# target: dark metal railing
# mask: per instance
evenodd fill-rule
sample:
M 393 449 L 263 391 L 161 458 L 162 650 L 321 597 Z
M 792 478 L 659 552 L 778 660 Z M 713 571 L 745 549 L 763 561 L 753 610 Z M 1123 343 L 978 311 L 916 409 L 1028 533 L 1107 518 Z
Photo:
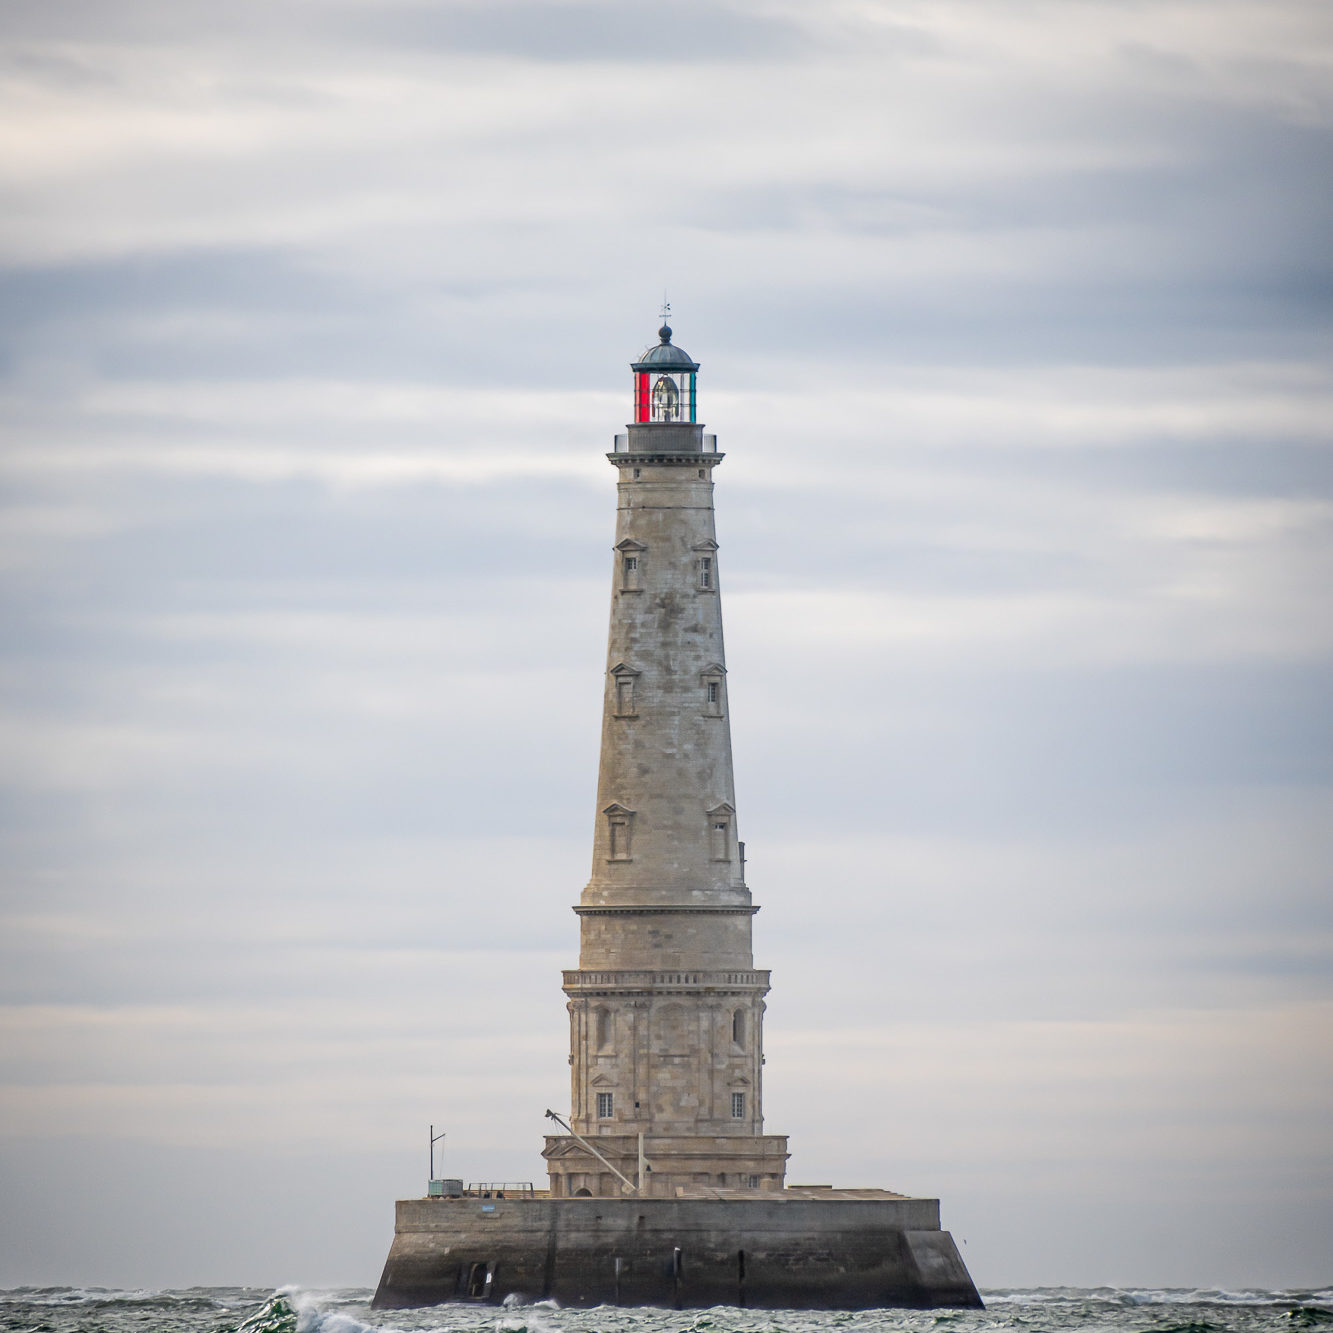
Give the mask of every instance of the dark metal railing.
M 503 1198 L 508 1197 L 531 1198 L 535 1195 L 532 1182 L 498 1181 L 500 1182 L 469 1182 L 464 1192 L 464 1197 L 473 1198 Z
M 616 433 L 614 437 L 613 453 L 626 453 L 631 452 L 629 444 L 629 433 Z M 714 454 L 718 452 L 717 447 L 717 437 L 715 433 L 704 433 L 702 437 L 702 447 L 701 452 Z

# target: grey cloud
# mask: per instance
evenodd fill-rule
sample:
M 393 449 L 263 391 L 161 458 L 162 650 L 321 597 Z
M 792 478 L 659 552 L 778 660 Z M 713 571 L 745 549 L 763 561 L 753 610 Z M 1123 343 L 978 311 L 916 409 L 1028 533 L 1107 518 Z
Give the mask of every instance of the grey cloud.
M 1168 492 L 1180 495 L 1231 497 L 1333 498 L 1333 450 L 1314 434 L 1306 441 L 1247 440 L 1182 442 L 1168 438 L 1126 440 L 1113 447 L 1041 451 L 1041 456 L 1004 446 L 982 445 L 971 451 L 942 449 L 934 454 L 938 466 L 966 468 L 975 475 L 1009 479 L 1032 476 L 1062 485 L 1116 489 L 1126 492 Z
M 623 4 L 581 0 L 558 3 L 482 3 L 473 1 L 446 5 L 402 4 L 344 8 L 341 18 L 348 33 L 373 42 L 401 42 L 417 50 L 502 55 L 540 61 L 607 61 L 684 64 L 795 53 L 801 40 L 799 29 L 737 6 L 684 0 L 666 11 Z M 661 108 L 669 121 L 671 107 Z
M 336 43 L 354 43 L 363 48 L 404 47 L 416 53 L 503 56 L 540 61 L 608 61 L 686 64 L 708 58 L 752 58 L 795 50 L 800 30 L 779 20 L 746 11 L 745 7 L 679 0 L 664 23 L 661 11 L 597 0 L 563 0 L 559 2 L 449 0 L 445 3 L 325 3 L 316 10 L 240 2 L 221 8 L 187 0 L 135 0 L 112 8 L 79 0 L 43 4 L 17 0 L 6 11 L 10 37 L 28 40 L 134 40 L 157 47 L 180 41 L 274 40 L 299 43 L 309 54 Z
M 73 264 L 0 268 L 0 369 L 13 376 L 33 359 L 72 360 L 110 378 L 284 379 L 303 376 L 368 377 L 417 383 L 463 383 L 471 387 L 509 384 L 519 364 L 527 384 L 570 384 L 570 375 L 591 376 L 594 361 L 583 338 L 606 340 L 605 324 L 589 309 L 562 310 L 578 270 L 556 271 L 550 287 L 516 300 L 514 278 L 457 275 L 426 277 L 407 283 L 358 269 L 317 265 L 293 251 L 271 248 L 176 250 Z M 622 366 L 632 354 L 617 348 L 596 364 Z M 556 340 L 545 335 L 553 325 L 562 331 Z
M 202 1156 L 198 1145 L 162 1149 L 161 1145 L 118 1141 L 104 1135 L 43 1141 L 6 1139 L 0 1146 L 13 1204 L 6 1212 L 0 1246 L 7 1257 L 4 1282 L 122 1285 L 126 1272 L 143 1273 L 143 1282 L 160 1286 L 253 1283 L 270 1291 L 299 1274 L 308 1282 L 373 1284 L 375 1274 L 365 1256 L 378 1250 L 391 1223 L 381 1206 L 386 1182 L 396 1182 L 400 1193 L 414 1188 L 421 1168 L 410 1148 L 338 1154 L 342 1213 L 352 1226 L 309 1225 L 307 1184 L 328 1170 L 328 1153 L 255 1152 L 209 1146 L 205 1154 L 215 1207 L 203 1211 L 196 1229 L 162 1225 L 164 1219 L 187 1216 L 197 1195 Z M 243 1217 L 256 1240 L 256 1262 L 233 1267 L 234 1219 Z M 48 1201 L 65 1189 L 88 1193 L 90 1204 L 72 1223 L 49 1208 Z M 148 1255 L 142 1237 L 161 1231 L 163 1240 Z M 308 1251 L 298 1254 L 291 1242 L 300 1236 Z
M 477 313 L 478 284 L 435 285 L 430 294 L 437 302 L 461 304 L 467 319 L 422 315 L 420 289 L 410 295 L 316 270 L 295 255 L 274 250 L 208 251 L 157 254 L 55 267 L 25 267 L 0 273 L 0 354 L 12 369 L 22 356 L 79 355 L 110 377 L 286 377 L 316 374 L 388 375 L 395 378 L 432 380 L 475 367 L 474 384 L 489 375 L 469 352 L 487 316 Z
M 761 709 L 771 719 L 763 729 L 743 728 L 748 753 L 742 769 L 757 789 L 746 793 L 752 808 L 784 810 L 783 826 L 825 834 L 846 824 L 883 831 L 972 829 L 997 834 L 1060 836 L 1075 830 L 1146 828 L 1177 815 L 1184 796 L 1237 786 L 1324 787 L 1333 783 L 1333 695 L 1324 666 L 1119 669 L 1114 672 L 1072 671 L 1058 675 L 1033 668 L 1016 677 L 983 660 L 970 669 L 935 666 L 926 677 L 885 663 L 874 674 L 883 704 L 869 711 L 854 690 L 845 702 L 857 709 L 833 714 L 821 707 L 818 720 L 789 705 L 779 722 L 769 711 L 777 698 L 803 698 L 824 674 L 815 662 L 763 668 Z M 787 790 L 797 755 L 801 755 L 806 801 L 794 804 Z M 821 734 L 819 756 L 808 755 L 813 729 Z
M 4 429 L 0 786 L 5 1022 L 34 1036 L 0 1076 L 0 1092 L 44 1136 L 97 1119 L 102 1190 L 69 1163 L 86 1142 L 14 1143 L 6 1258 L 15 1280 L 369 1280 L 381 1255 L 391 1195 L 416 1191 L 420 1168 L 355 1148 L 411 1140 L 442 1100 L 496 1175 L 533 1173 L 541 1107 L 564 1086 L 558 963 L 577 954 L 571 904 L 588 872 L 614 481 L 598 456 L 623 421 L 630 358 L 651 335 L 664 278 L 729 459 L 718 479 L 739 803 L 758 901 L 758 963 L 777 969 L 770 1024 L 770 1116 L 813 1159 L 950 1194 L 978 1252 L 1041 1268 L 1026 1239 L 1001 1247 L 1020 1183 L 1081 1164 L 1053 1204 L 1079 1247 L 1192 1275 L 1228 1269 L 1217 1224 L 1182 1203 L 1155 1251 L 1135 1239 L 1142 1194 L 1105 1222 L 1124 1178 L 1188 1196 L 1190 1176 L 1270 1217 L 1253 1251 L 1275 1273 L 1299 1230 L 1256 1161 L 1299 1177 L 1301 1149 L 1265 1140 L 1275 1107 L 1315 1120 L 1305 1008 L 1328 993 L 1328 820 L 1333 744 L 1324 611 L 1333 456 L 1320 415 L 1329 392 L 1328 133 L 1297 64 L 1240 75 L 1191 52 L 1126 52 L 1103 78 L 1022 79 L 983 39 L 869 33 L 807 7 L 796 30 L 746 7 L 688 5 L 669 20 L 699 45 L 655 44 L 662 13 L 622 5 L 19 3 L 6 9 L 10 77 L 49 101 L 47 155 L 7 177 L 10 253 L 0 274 Z M 358 1183 L 325 1236 L 267 1227 L 323 1167 L 290 1155 L 315 1118 Z M 207 1135 L 267 1146 L 222 1149 L 203 1266 L 176 1243 L 178 1143 Z M 617 88 L 646 87 L 642 123 L 689 127 L 665 188 L 620 188 L 640 127 L 612 95 L 585 98 L 594 61 Z M 428 93 L 448 68 L 532 87 L 477 128 Z M 1213 1125 L 1243 1120 L 1244 1140 L 1179 1161 L 1136 1139 L 1150 1123 Z M 848 1114 L 897 1117 L 831 1144 L 825 1104 L 833 1057 L 861 1080 Z M 829 52 L 878 44 L 845 106 L 822 103 Z M 918 158 L 864 131 L 899 116 L 931 128 Z M 1285 1052 L 1246 1086 L 1273 1099 L 1236 1110 L 1234 1062 Z M 469 1045 L 467 1011 L 488 987 L 491 1050 Z M 1070 1080 L 1065 1055 L 1113 1063 L 1105 1084 Z M 109 1086 L 70 1093 L 91 1043 Z M 1080 1280 L 1072 1247 L 1033 1280 Z M 1309 115 L 1273 110 L 1288 74 Z M 90 1199 L 70 1232 L 50 1200 Z M 894 77 L 921 53 L 942 58 L 916 82 Z M 1100 1134 L 1125 1154 L 1112 1173 L 1090 1141 Z M 993 25 L 1030 8 L 974 8 Z

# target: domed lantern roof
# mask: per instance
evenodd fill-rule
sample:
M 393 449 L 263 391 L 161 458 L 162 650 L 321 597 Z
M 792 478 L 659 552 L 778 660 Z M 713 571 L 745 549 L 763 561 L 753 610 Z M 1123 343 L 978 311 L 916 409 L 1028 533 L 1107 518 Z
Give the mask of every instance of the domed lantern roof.
M 678 370 L 697 372 L 699 364 L 693 361 L 685 351 L 672 343 L 672 329 L 665 323 L 659 331 L 660 344 L 649 347 L 631 367 L 636 372 L 651 372 L 655 370 Z
M 672 343 L 672 330 L 665 322 L 659 331 L 659 343 L 648 348 L 632 366 L 635 378 L 634 422 L 640 424 L 669 424 L 692 423 L 696 422 L 696 376 L 699 366 L 685 351 Z

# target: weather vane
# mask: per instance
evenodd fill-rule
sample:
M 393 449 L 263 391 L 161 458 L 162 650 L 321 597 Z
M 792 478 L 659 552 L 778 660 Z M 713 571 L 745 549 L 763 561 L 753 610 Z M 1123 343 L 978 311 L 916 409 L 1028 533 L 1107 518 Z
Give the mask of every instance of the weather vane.
M 670 313 L 670 306 L 666 298 L 666 293 L 664 289 L 664 295 L 660 315 L 664 322 L 668 317 Z

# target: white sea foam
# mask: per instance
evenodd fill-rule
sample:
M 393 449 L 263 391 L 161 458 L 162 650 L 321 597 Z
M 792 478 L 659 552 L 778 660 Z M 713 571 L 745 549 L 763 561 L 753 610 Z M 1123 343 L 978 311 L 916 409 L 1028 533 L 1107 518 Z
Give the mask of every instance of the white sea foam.
M 364 1305 L 365 1292 L 348 1289 L 338 1289 L 331 1291 L 308 1290 L 297 1286 L 285 1286 L 276 1293 L 286 1298 L 296 1314 L 296 1333 L 405 1333 L 388 1325 L 374 1325 L 368 1324 L 332 1306 L 345 1305 Z
M 27 1304 L 57 1306 L 90 1303 L 133 1303 L 158 1301 L 164 1298 L 168 1293 L 151 1289 L 121 1289 L 70 1287 L 35 1288 L 23 1287 L 0 1292 L 0 1300 L 10 1303 L 22 1302 Z
M 237 1287 L 168 1290 L 79 1287 L 29 1287 L 0 1292 L 1 1324 L 18 1333 L 142 1333 L 149 1315 L 154 1333 L 418 1333 L 1270 1333 L 1333 1332 L 1319 1312 L 1333 1309 L 1333 1290 L 1326 1284 L 1305 1289 L 1094 1287 L 1003 1288 L 983 1290 L 987 1310 L 764 1311 L 728 1308 L 682 1311 L 604 1306 L 593 1309 L 561 1308 L 555 1301 L 457 1304 L 391 1312 L 386 1323 L 370 1309 L 371 1291 L 363 1288 L 310 1289 L 294 1285 L 273 1292 Z
M 1333 1298 L 1333 1289 L 1192 1288 L 1042 1287 L 982 1289 L 981 1294 L 988 1309 L 998 1306 L 1045 1306 L 1074 1303 L 1104 1303 L 1121 1306 L 1237 1305 L 1244 1306 L 1289 1305 L 1327 1305 Z

